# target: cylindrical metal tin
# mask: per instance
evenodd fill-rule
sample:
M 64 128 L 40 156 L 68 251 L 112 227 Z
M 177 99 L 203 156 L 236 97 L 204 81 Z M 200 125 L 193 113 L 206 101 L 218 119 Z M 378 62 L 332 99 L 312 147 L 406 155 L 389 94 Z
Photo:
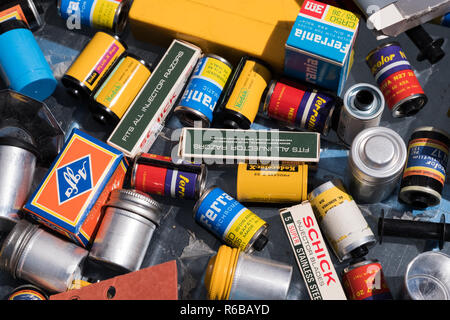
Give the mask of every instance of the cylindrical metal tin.
M 223 90 L 229 78 L 233 68 L 231 64 L 223 58 L 212 54 L 206 54 L 199 60 L 186 88 L 178 106 L 174 110 L 174 112 L 183 124 L 187 126 L 194 126 L 194 121 L 201 121 L 203 127 L 210 127 L 213 118 L 213 114 Z
M 238 249 L 222 245 L 215 256 L 211 258 L 208 264 L 205 275 L 205 283 L 208 293 L 208 300 L 285 300 L 290 286 L 293 270 L 292 266 L 282 263 L 246 254 Z
M 116 34 L 122 34 L 128 22 L 128 15 L 132 2 L 131 0 L 57 0 L 57 7 L 59 15 L 69 23 L 75 24 L 78 20 L 81 25 L 92 27 L 96 29 L 110 30 Z
M 403 172 L 403 176 L 400 188 L 399 199 L 408 204 L 421 209 L 439 204 L 446 177 L 446 169 L 448 162 L 450 143 L 450 135 L 445 131 L 432 127 L 419 127 L 413 132 L 409 141 L 407 162 Z
M 408 298 L 414 300 L 450 300 L 450 256 L 440 252 L 427 251 L 419 254 L 408 264 L 404 278 L 404 287 Z
M 308 199 L 307 198 L 308 165 L 304 163 L 290 163 L 275 165 L 240 163 L 237 170 L 237 181 L 236 192 L 237 200 L 243 202 L 287 203 L 292 202 L 301 202 Z
M 0 64 L 6 85 L 13 90 L 37 100 L 42 101 L 52 95 L 57 86 L 57 82 L 49 65 L 40 47 L 33 34 L 24 21 L 13 19 L 0 23 Z
M 335 111 L 337 102 L 335 98 L 329 95 L 299 84 L 293 85 L 280 81 L 272 80 L 263 99 L 261 106 L 261 114 L 269 118 L 277 120 L 293 128 L 312 131 L 327 135 L 330 129 L 332 121 L 332 117 Z
M 117 124 L 130 106 L 149 78 L 151 73 L 149 65 L 143 60 L 132 54 L 126 53 L 111 70 L 103 82 L 93 94 L 90 105 L 95 118 L 103 123 L 110 122 Z
M 358 258 L 367 254 L 368 248 L 376 243 L 376 239 L 371 229 L 354 200 L 345 190 L 341 180 L 333 180 L 320 185 L 307 195 L 315 214 L 319 222 L 320 227 L 324 233 L 335 254 L 341 262 L 351 258 Z
M 383 127 L 370 127 L 360 132 L 353 141 L 348 159 L 348 166 L 350 175 L 349 192 L 358 203 L 377 203 L 386 199 L 398 185 L 407 158 L 406 146 L 401 136 L 391 129 Z
M 0 23 L 13 19 L 20 20 L 24 21 L 28 26 L 32 30 L 37 30 L 43 25 L 43 21 L 40 15 L 44 12 L 40 1 L 26 0 L 11 0 L 4 3 L 0 4 Z
M 16 288 L 8 295 L 7 300 L 49 300 L 48 296 L 44 291 L 37 287 L 33 285 L 23 285 Z
M 263 220 L 221 189 L 215 186 L 212 186 L 205 190 L 195 205 L 193 211 L 195 221 L 204 227 L 231 247 L 238 248 L 247 253 L 251 253 L 254 250 L 261 250 L 267 244 L 268 240 L 266 236 L 268 231 L 268 224 Z
M 203 192 L 205 188 L 207 173 L 207 169 L 205 165 L 190 164 L 185 162 L 177 164 L 173 163 L 171 158 L 152 154 L 142 153 L 136 157 L 131 172 L 131 187 L 137 190 L 150 194 L 155 194 L 174 198 L 187 199 L 198 199 Z
M 376 260 L 364 260 L 352 264 L 344 269 L 342 273 L 343 286 L 346 292 L 347 297 L 351 300 L 392 300 L 393 298 L 387 284 L 383 273 L 381 264 Z
M 5 271 L 9 272 L 15 279 L 23 279 L 48 291 L 53 292 L 64 292 L 69 288 L 73 280 L 81 278 L 82 266 L 89 252 L 71 242 L 65 241 L 60 238 L 45 231 L 34 224 L 29 223 L 25 220 L 19 220 L 3 242 L 0 253 L 0 268 Z
M 402 117 L 411 116 L 415 114 L 424 107 L 428 100 L 418 80 L 415 75 L 407 58 L 399 44 L 396 42 L 391 42 L 380 45 L 369 53 L 366 58 L 366 61 L 385 98 L 387 104 L 392 113 L 393 117 Z
M 230 81 L 225 90 L 222 98 L 220 102 L 220 106 L 221 110 L 219 115 L 220 121 L 226 128 L 237 129 L 249 129 L 251 125 L 254 121 L 258 112 L 263 94 L 269 83 L 272 76 L 270 68 L 264 61 L 247 56 L 244 56 L 240 61 L 232 76 Z
M 64 75 L 61 80 L 63 84 L 70 92 L 76 96 L 81 96 L 90 97 L 91 95 L 108 73 L 108 72 L 125 52 L 127 48 L 126 44 L 122 42 L 118 36 L 113 36 L 103 32 L 97 32 L 84 48 L 76 59 Z
M 0 181 L 0 232 L 9 232 L 20 219 L 19 213 L 26 201 L 30 192 L 34 176 L 36 166 L 36 162 L 39 155 L 36 149 L 30 144 L 11 138 L 0 138 L 0 166 L 1 170 Z
M 379 125 L 385 105 L 385 100 L 381 91 L 376 87 L 370 84 L 364 83 L 360 83 L 354 85 L 348 89 L 344 96 L 344 103 L 341 109 L 337 131 L 337 135 L 345 145 L 349 147 L 357 134 L 367 128 L 371 127 L 375 127 Z
M 108 202 L 103 207 L 104 215 L 88 257 L 98 262 L 115 270 L 123 270 L 134 271 L 139 270 L 142 263 L 156 227 L 159 225 L 162 214 L 160 205 L 150 197 L 138 191 L 126 189 L 116 189 L 111 192 Z

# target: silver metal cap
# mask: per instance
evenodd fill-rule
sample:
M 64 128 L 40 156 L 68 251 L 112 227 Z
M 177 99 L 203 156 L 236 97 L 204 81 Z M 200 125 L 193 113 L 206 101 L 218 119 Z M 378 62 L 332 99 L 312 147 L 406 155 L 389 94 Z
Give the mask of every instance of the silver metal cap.
M 113 207 L 118 208 L 132 212 L 137 214 L 149 220 L 158 225 L 162 217 L 162 209 L 160 205 L 153 198 L 146 194 L 142 192 L 136 190 L 126 189 L 116 189 L 111 192 L 108 202 L 105 204 L 104 208 L 109 207 Z
M 406 161 L 407 153 L 406 146 L 401 136 L 391 129 L 383 127 L 372 127 L 364 130 L 356 136 L 352 144 L 349 158 L 349 162 L 353 173 L 362 181 L 377 182 L 386 182 L 397 178 L 402 172 Z
M 346 92 L 344 98 L 344 105 L 345 107 L 351 115 L 358 119 L 365 120 L 371 119 L 379 117 L 382 113 L 384 109 L 385 105 L 385 101 L 384 97 L 382 93 L 378 88 L 373 85 L 366 83 L 358 83 L 349 88 Z

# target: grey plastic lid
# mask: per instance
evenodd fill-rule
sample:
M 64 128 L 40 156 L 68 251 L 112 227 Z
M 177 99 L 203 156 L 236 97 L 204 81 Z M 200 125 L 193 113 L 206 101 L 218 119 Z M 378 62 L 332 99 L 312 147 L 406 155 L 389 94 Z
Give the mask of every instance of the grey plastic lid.
M 401 136 L 391 129 L 384 127 L 371 127 L 360 132 L 355 138 L 352 144 L 349 156 L 349 161 L 353 174 L 364 181 L 373 182 L 387 182 L 397 178 L 402 172 L 406 161 L 407 153 L 406 145 Z

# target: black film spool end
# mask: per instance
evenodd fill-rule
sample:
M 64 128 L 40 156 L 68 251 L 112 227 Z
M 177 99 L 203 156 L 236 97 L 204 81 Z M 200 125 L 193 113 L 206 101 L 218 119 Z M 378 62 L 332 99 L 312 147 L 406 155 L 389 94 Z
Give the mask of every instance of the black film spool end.
M 351 257 L 354 259 L 362 258 L 363 257 L 367 255 L 369 251 L 367 247 L 364 245 L 361 246 L 356 248 L 350 252 Z
M 255 241 L 253 244 L 253 248 L 258 251 L 260 251 L 265 247 L 268 242 L 268 238 L 265 235 L 261 234 Z

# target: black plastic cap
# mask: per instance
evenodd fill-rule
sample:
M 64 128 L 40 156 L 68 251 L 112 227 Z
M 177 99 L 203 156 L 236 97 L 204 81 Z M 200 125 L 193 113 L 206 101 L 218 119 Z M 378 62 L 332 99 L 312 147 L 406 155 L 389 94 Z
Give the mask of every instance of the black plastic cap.
M 369 251 L 367 247 L 364 245 L 357 248 L 356 248 L 350 252 L 351 257 L 354 259 L 360 258 L 365 256 L 367 255 Z
M 260 235 L 255 241 L 253 244 L 253 248 L 258 251 L 260 251 L 265 247 L 268 242 L 268 238 L 264 235 Z

